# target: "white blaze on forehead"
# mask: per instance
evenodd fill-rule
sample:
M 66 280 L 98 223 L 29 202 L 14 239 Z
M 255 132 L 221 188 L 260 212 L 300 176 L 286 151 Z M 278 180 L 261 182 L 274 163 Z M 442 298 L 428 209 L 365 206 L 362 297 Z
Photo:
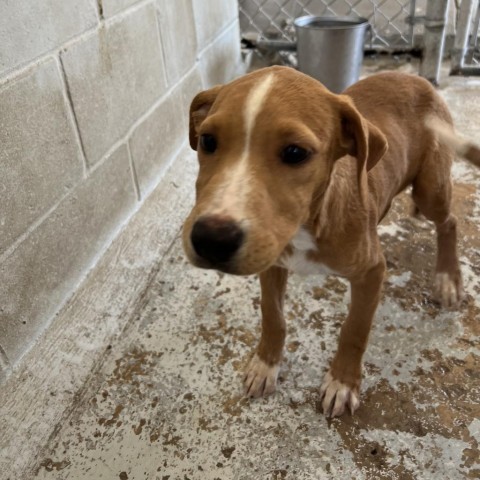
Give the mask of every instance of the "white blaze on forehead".
M 254 127 L 255 121 L 266 99 L 268 93 L 272 86 L 274 77 L 273 74 L 269 74 L 257 85 L 252 89 L 247 98 L 244 112 L 244 116 L 246 128 L 246 142 L 243 156 L 248 155 L 250 145 L 251 135 Z
M 270 73 L 253 86 L 248 95 L 245 104 L 243 112 L 245 139 L 244 149 L 235 167 L 227 172 L 228 177 L 224 181 L 213 201 L 213 205 L 214 213 L 219 213 L 226 214 L 240 220 L 244 219 L 246 202 L 250 191 L 251 181 L 248 169 L 248 162 L 250 151 L 251 139 L 257 117 L 265 102 L 274 80 L 274 75 Z

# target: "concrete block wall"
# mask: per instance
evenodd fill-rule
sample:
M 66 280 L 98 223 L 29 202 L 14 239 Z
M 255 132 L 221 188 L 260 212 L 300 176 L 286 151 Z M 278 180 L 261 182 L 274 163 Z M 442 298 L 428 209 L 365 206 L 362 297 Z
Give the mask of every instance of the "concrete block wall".
M 17 364 L 124 224 L 158 182 L 187 140 L 187 112 L 190 101 L 197 92 L 214 84 L 228 81 L 241 71 L 237 1 L 231 0 L 3 0 L 0 4 L 0 381 Z

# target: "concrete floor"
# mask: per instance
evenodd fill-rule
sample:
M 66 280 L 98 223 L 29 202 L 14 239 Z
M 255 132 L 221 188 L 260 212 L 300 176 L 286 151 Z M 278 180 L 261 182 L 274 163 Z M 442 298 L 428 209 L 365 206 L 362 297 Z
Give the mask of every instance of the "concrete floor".
M 328 421 L 322 415 L 317 391 L 337 343 L 339 329 L 350 299 L 346 281 L 333 277 L 290 277 L 286 310 L 288 325 L 287 349 L 277 393 L 268 399 L 250 401 L 242 397 L 241 374 L 259 337 L 259 287 L 255 278 L 238 278 L 195 269 L 186 262 L 178 236 L 181 220 L 191 203 L 195 164 L 190 153 L 183 153 L 164 182 L 164 197 L 150 197 L 104 261 L 89 278 L 83 288 L 82 301 L 60 315 L 44 342 L 52 344 L 49 350 L 31 352 L 29 365 L 12 377 L 0 397 L 3 418 L 8 417 L 2 458 L 4 479 L 185 479 L 401 479 L 480 478 L 480 171 L 462 162 L 455 163 L 455 212 L 460 218 L 460 252 L 467 298 L 459 311 L 443 311 L 431 301 L 431 282 L 435 248 L 434 231 L 428 222 L 409 218 L 410 199 L 403 193 L 379 229 L 388 262 L 388 277 L 366 355 L 360 408 L 355 414 Z M 443 78 L 440 91 L 451 107 L 459 130 L 480 141 L 480 79 Z M 161 234 L 166 253 L 156 258 L 154 243 Z M 144 242 L 135 259 L 130 249 L 135 242 Z M 95 325 L 77 326 L 90 317 L 97 320 Z M 370 65 L 367 71 L 377 70 L 379 63 Z M 64 347 L 67 336 L 72 346 Z

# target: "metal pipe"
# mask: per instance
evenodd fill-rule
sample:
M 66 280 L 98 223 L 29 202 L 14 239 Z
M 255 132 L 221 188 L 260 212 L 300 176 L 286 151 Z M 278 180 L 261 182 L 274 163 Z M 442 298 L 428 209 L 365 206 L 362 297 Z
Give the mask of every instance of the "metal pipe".
M 427 79 L 435 85 L 439 84 L 439 75 L 445 40 L 446 22 L 448 6 L 449 0 L 428 0 L 424 23 L 425 27 L 423 56 L 420 68 L 420 75 Z
M 457 75 L 472 76 L 480 76 L 480 67 L 469 65 L 463 65 L 459 71 L 455 73 L 451 73 L 452 75 L 457 74 Z
M 410 9 L 409 16 L 407 19 L 407 23 L 409 24 L 409 41 L 410 45 L 413 45 L 414 34 L 415 22 L 414 22 L 416 10 L 416 0 L 412 0 L 411 2 L 410 0 Z M 411 19 L 410 23 L 408 20 Z M 372 35 L 371 39 L 374 36 Z
M 296 42 L 280 40 L 271 40 L 262 38 L 257 40 L 256 45 L 259 49 L 273 50 L 278 51 L 296 51 Z
M 462 0 L 460 7 L 454 45 L 452 52 L 451 68 L 450 73 L 452 75 L 463 73 L 465 55 L 468 50 L 468 44 L 471 28 L 471 21 L 473 14 L 473 9 L 477 0 Z

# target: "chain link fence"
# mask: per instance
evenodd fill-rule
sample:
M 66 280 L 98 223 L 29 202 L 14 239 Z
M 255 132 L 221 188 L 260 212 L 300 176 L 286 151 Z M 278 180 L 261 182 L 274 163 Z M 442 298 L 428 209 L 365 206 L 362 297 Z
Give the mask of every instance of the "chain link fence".
M 367 40 L 367 48 L 393 51 L 412 48 L 414 43 L 414 35 L 418 28 L 411 20 L 416 16 L 424 15 L 425 11 L 426 0 L 239 0 L 239 10 L 240 26 L 243 33 L 252 31 L 257 32 L 268 38 L 278 38 L 286 40 L 293 40 L 294 30 L 288 27 L 294 19 L 302 15 L 333 16 L 356 15 L 368 19 L 372 27 L 372 33 Z
M 365 49 L 391 53 L 415 51 L 422 51 L 426 70 L 435 64 L 439 65 L 442 48 L 436 50 L 433 46 L 442 44 L 445 37 L 445 55 L 451 55 L 451 74 L 480 75 L 480 0 L 400 0 L 239 0 L 239 11 L 240 27 L 246 42 L 257 35 L 268 43 L 272 41 L 276 42 L 279 56 L 288 64 L 296 65 L 295 53 L 281 52 L 280 44 L 295 45 L 294 19 L 303 15 L 326 16 L 339 16 L 354 15 L 368 19 L 371 27 L 370 32 L 365 41 Z M 441 17 L 432 16 L 432 11 L 446 9 L 446 21 Z M 432 77 L 425 70 L 423 74 L 432 81 L 437 82 L 438 73 Z M 443 26 L 443 33 L 438 33 L 439 26 Z M 432 38 L 432 29 L 436 32 Z

